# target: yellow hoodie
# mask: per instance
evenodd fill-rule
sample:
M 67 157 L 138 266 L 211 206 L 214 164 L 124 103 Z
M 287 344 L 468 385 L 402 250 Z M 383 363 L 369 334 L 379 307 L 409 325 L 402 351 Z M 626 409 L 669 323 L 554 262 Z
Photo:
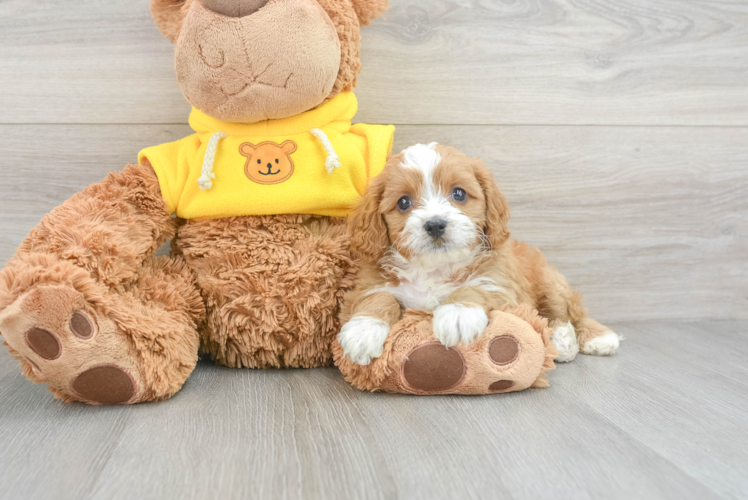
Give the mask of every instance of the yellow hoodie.
M 139 161 L 147 159 L 154 168 L 170 213 L 185 219 L 207 219 L 237 216 L 279 214 L 312 214 L 330 216 L 346 216 L 356 204 L 366 188 L 368 180 L 378 175 L 382 170 L 392 146 L 394 126 L 350 124 L 357 110 L 357 99 L 351 92 L 340 94 L 318 108 L 293 117 L 248 124 L 221 122 L 193 108 L 189 122 L 196 133 L 178 141 L 145 149 L 139 153 Z

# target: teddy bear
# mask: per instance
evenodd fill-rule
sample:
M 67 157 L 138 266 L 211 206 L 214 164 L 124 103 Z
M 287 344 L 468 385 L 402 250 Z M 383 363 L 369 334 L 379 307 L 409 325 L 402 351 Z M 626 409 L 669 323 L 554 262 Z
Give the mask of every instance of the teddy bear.
M 152 0 L 151 9 L 158 29 L 175 44 L 175 69 L 179 87 L 192 107 L 189 122 L 195 133 L 176 142 L 145 148 L 134 163 L 83 190 L 50 212 L 30 233 L 0 274 L 0 333 L 28 379 L 45 384 L 59 399 L 94 404 L 126 404 L 167 399 L 178 392 L 196 365 L 200 353 L 227 367 L 318 367 L 332 364 L 331 342 L 339 329 L 338 313 L 343 296 L 353 285 L 357 264 L 350 251 L 345 218 L 365 190 L 368 180 L 382 171 L 393 140 L 394 127 L 351 123 L 358 107 L 353 91 L 360 68 L 360 26 L 369 23 L 387 8 L 387 0 Z M 171 239 L 170 256 L 157 256 L 156 251 Z

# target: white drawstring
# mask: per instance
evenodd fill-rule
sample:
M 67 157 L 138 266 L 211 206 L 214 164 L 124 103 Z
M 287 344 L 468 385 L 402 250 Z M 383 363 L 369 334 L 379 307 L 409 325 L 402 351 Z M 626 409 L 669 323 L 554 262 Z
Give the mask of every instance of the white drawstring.
M 207 146 L 201 171 L 201 175 L 197 181 L 201 190 L 208 190 L 212 188 L 212 179 L 215 179 L 215 175 L 212 171 L 214 165 L 215 157 L 219 141 L 227 136 L 227 134 L 223 132 L 216 132 L 210 138 Z
M 334 148 L 327 135 L 321 129 L 315 128 L 310 130 L 310 133 L 318 139 L 327 153 L 327 156 L 325 164 L 328 174 L 332 174 L 335 169 L 341 167 L 342 165 Z

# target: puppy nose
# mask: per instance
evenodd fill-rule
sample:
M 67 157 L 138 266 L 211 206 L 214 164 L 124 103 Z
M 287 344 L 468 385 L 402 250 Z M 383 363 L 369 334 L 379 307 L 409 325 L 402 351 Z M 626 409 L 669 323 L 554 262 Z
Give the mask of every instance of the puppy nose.
M 204 7 L 216 13 L 231 17 L 238 18 L 247 16 L 254 13 L 267 4 L 269 0 L 203 0 Z
M 443 235 L 445 231 L 447 226 L 447 222 L 442 219 L 431 219 L 425 223 L 424 228 L 428 235 L 435 239 Z

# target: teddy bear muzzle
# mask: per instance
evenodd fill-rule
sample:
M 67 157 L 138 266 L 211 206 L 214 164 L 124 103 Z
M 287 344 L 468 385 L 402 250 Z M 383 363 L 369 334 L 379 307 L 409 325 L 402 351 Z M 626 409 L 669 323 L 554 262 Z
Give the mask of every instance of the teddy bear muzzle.
M 269 0 L 203 0 L 204 7 L 218 14 L 236 18 L 244 17 L 255 13 L 267 4 Z

